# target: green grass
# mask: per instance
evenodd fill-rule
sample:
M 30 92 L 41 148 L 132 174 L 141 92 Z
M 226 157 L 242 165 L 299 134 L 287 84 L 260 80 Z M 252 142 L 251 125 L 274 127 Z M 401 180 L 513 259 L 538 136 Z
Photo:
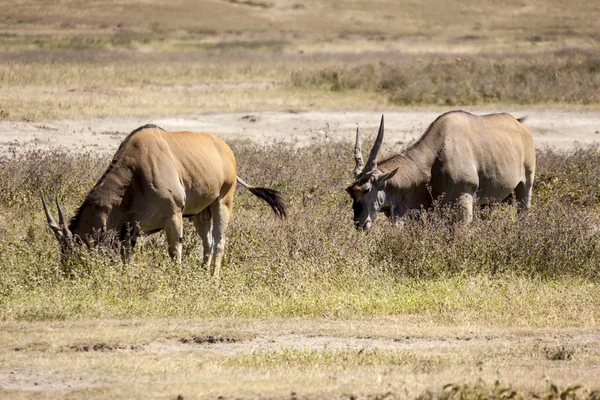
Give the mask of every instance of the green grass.
M 395 280 L 373 277 L 375 283 L 363 285 L 356 281 L 336 286 L 318 281 L 303 281 L 301 290 L 295 288 L 296 293 L 286 293 L 286 285 L 282 284 L 275 288 L 261 285 L 247 289 L 228 274 L 222 281 L 222 286 L 215 288 L 205 271 L 196 271 L 193 277 L 173 277 L 162 271 L 160 278 L 146 270 L 146 276 L 140 274 L 115 277 L 103 277 L 51 284 L 39 284 L 37 288 L 14 289 L 4 295 L 1 302 L 1 319 L 9 321 L 62 320 L 96 318 L 234 317 L 247 318 L 291 317 L 322 317 L 341 318 L 353 316 L 408 315 L 423 315 L 442 323 L 478 323 L 484 325 L 548 327 L 593 326 L 600 316 L 599 285 L 580 280 L 562 279 L 554 281 L 535 281 L 522 278 L 503 277 L 496 280 L 481 277 L 467 278 L 452 278 L 421 281 L 406 279 Z

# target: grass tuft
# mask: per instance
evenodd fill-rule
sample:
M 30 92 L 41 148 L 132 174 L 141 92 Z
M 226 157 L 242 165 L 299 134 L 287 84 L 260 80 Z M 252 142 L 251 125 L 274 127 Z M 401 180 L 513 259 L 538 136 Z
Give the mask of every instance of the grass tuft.
M 401 230 L 380 217 L 368 233 L 354 231 L 352 226 L 350 200 L 344 190 L 352 169 L 349 144 L 321 145 L 300 149 L 278 144 L 263 147 L 242 143 L 232 143 L 246 181 L 283 191 L 289 206 L 288 220 L 275 219 L 269 209 L 245 189 L 237 193 L 220 284 L 216 285 L 202 267 L 201 242 L 188 222 L 184 228 L 184 259 L 181 265 L 173 264 L 167 256 L 165 238 L 160 234 L 141 239 L 128 265 L 104 250 L 77 253 L 65 266 L 59 263 L 57 242 L 47 227 L 38 193 L 43 192 L 50 198 L 60 197 L 64 207 L 73 213 L 109 162 L 108 155 L 78 154 L 62 151 L 16 151 L 0 159 L 0 251 L 3 255 L 0 273 L 0 318 L 4 320 L 31 320 L 87 318 L 218 316 L 246 317 L 301 316 L 338 317 L 360 315 L 425 314 L 446 322 L 473 320 L 503 325 L 558 326 L 590 325 L 600 317 L 599 275 L 600 253 L 600 232 L 595 214 L 600 200 L 590 189 L 597 183 L 600 149 L 593 148 L 562 152 L 546 150 L 538 152 L 540 184 L 534 186 L 533 209 L 520 217 L 513 206 L 498 206 L 476 212 L 474 223 L 464 231 L 448 222 L 451 209 L 421 210 L 409 217 Z

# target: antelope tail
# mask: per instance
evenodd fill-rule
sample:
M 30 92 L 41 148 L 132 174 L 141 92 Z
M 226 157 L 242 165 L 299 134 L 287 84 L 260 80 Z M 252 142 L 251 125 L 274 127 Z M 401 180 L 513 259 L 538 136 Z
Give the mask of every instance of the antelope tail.
M 277 216 L 281 218 L 286 218 L 287 216 L 286 207 L 280 192 L 276 190 L 267 188 L 259 187 L 254 187 L 249 185 L 240 178 L 236 176 L 238 183 L 249 190 L 254 195 L 266 202 L 272 209 Z
M 518 122 L 522 123 L 523 124 L 526 120 L 528 117 L 526 116 L 522 116 L 524 117 L 516 118 Z

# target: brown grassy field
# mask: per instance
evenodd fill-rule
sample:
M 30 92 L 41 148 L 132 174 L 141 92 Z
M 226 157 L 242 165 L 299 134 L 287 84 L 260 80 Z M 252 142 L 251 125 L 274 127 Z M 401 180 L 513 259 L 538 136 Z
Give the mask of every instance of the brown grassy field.
M 44 398 L 140 398 L 184 399 L 207 398 L 390 398 L 475 398 L 504 398 L 514 391 L 514 397 L 553 396 L 550 384 L 557 386 L 556 399 L 576 384 L 586 386 L 600 375 L 600 337 L 594 329 L 574 329 L 488 328 L 484 327 L 443 325 L 423 318 L 404 317 L 338 320 L 324 319 L 275 319 L 269 320 L 223 319 L 195 321 L 183 319 L 117 321 L 111 320 L 17 324 L 4 324 L 0 339 L 0 349 L 6 356 L 0 363 L 0 379 L 3 398 L 25 398 L 44 392 Z M 573 393 L 580 398 L 596 398 L 591 390 L 582 388 Z M 450 388 L 442 389 L 448 383 L 456 383 Z
M 600 3 L 591 0 L 429 1 L 273 0 L 0 1 L 0 228 L 0 398 L 226 398 L 305 399 L 330 398 L 507 399 L 511 398 L 600 399 L 599 194 L 600 150 L 572 145 L 572 138 L 594 141 L 600 99 Z M 288 221 L 275 220 L 245 191 L 238 192 L 221 281 L 217 285 L 200 265 L 200 241 L 186 224 L 183 263 L 175 266 L 167 256 L 163 236 L 142 238 L 130 264 L 123 265 L 98 252 L 76 254 L 65 266 L 58 263 L 58 250 L 41 211 L 39 191 L 60 199 L 72 213 L 109 162 L 109 155 L 92 150 L 112 148 L 136 121 L 161 119 L 178 127 L 194 120 L 229 137 L 245 181 L 282 190 L 291 209 Z M 382 112 L 396 111 L 395 118 L 402 119 L 409 106 L 428 117 L 391 127 L 385 151 L 404 147 L 431 122 L 431 114 L 460 107 L 531 114 L 530 125 L 539 141 L 555 138 L 561 150 L 540 147 L 532 211 L 520 219 L 510 205 L 477 212 L 469 232 L 455 232 L 444 209 L 424 214 L 422 220 L 409 220 L 402 232 L 381 219 L 366 236 L 352 229 L 349 199 L 342 189 L 350 182 L 351 145 L 328 136 L 351 134 L 357 121 L 369 127 Z M 94 147 L 94 137 L 111 138 L 105 147 Z M 362 111 L 342 123 L 345 110 Z M 48 143 L 63 143 L 66 147 L 48 150 Z M 310 139 L 294 147 L 294 136 Z M 253 141 L 241 140 L 246 129 Z
M 596 108 L 600 89 L 597 28 L 598 4 L 593 1 L 568 2 L 534 0 L 505 3 L 500 11 L 495 1 L 469 2 L 343 2 L 180 1 L 166 5 L 158 1 L 130 2 L 5 2 L 0 27 L 0 119 L 33 120 L 79 117 L 126 115 L 151 116 L 213 111 L 342 109 L 391 109 L 409 105 L 531 104 L 571 104 Z
M 0 251 L 2 255 L 0 302 L 0 388 L 9 397 L 174 398 L 179 394 L 187 398 L 284 398 L 296 395 L 303 398 L 358 397 L 374 398 L 388 394 L 390 398 L 503 398 L 500 392 L 526 398 L 536 395 L 557 398 L 576 385 L 579 398 L 596 398 L 598 366 L 600 303 L 597 265 L 600 261 L 598 219 L 599 149 L 540 150 L 533 210 L 520 220 L 511 206 L 477 212 L 469 232 L 455 232 L 443 209 L 406 222 L 403 231 L 380 219 L 368 235 L 353 231 L 347 195 L 343 191 L 351 164 L 349 143 L 324 143 L 299 149 L 289 145 L 262 146 L 246 142 L 232 142 L 240 170 L 249 182 L 283 189 L 291 211 L 288 221 L 276 220 L 244 190 L 237 194 L 222 277 L 217 285 L 200 265 L 200 244 L 189 223 L 185 227 L 183 264 L 175 265 L 166 256 L 164 236 L 156 235 L 142 239 L 129 265 L 123 265 L 101 252 L 79 253 L 65 265 L 59 264 L 56 239 L 49 234 L 39 203 L 38 191 L 61 197 L 68 212 L 74 210 L 109 160 L 107 154 L 33 150 L 0 157 Z
M 118 0 L 91 3 L 80 0 L 65 1 L 58 3 L 21 0 L 15 3 L 3 1 L 4 12 L 2 22 L 7 32 L 33 37 L 54 34 L 58 36 L 90 37 L 100 41 L 116 36 L 116 31 L 129 32 L 134 40 L 139 37 L 142 41 L 165 40 L 182 41 L 209 38 L 216 39 L 223 35 L 239 36 L 252 42 L 269 37 L 299 43 L 337 42 L 343 44 L 343 38 L 382 41 L 389 39 L 416 38 L 434 39 L 442 43 L 452 43 L 461 39 L 489 41 L 493 43 L 507 43 L 512 49 L 524 43 L 554 41 L 559 45 L 566 43 L 594 43 L 599 37 L 594 25 L 599 8 L 595 1 L 577 0 L 567 4 L 559 1 L 527 0 L 510 1 L 499 8 L 497 3 L 490 0 L 475 2 L 425 0 L 421 2 L 380 0 L 374 3 L 344 0 L 314 1 L 233 1 L 211 0 L 200 2 L 185 0 L 174 1 L 167 4 L 157 1 L 132 1 Z

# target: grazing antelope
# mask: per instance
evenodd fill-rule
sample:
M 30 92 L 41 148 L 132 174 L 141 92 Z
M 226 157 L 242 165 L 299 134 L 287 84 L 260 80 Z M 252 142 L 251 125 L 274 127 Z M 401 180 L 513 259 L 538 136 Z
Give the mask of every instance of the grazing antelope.
M 360 134 L 357 128 L 354 154 L 356 164 L 354 172 L 355 181 L 346 189 L 353 201 L 354 223 L 357 229 L 369 230 L 379 212 L 384 212 L 387 217 L 394 220 L 405 214 L 407 210 L 431 207 L 437 198 L 441 204 L 458 203 L 459 219 L 466 224 L 472 221 L 474 204 L 485 204 L 498 200 L 508 200 L 514 191 L 520 209 L 529 209 L 535 172 L 536 158 L 532 134 L 520 121 L 508 114 L 494 114 L 479 116 L 462 111 L 451 111 L 440 116 L 430 125 L 418 141 L 405 151 L 377 163 L 377 157 L 382 144 L 384 132 L 384 120 L 382 116 L 378 134 L 365 166 L 362 156 Z
M 62 208 L 57 200 L 60 227 L 54 220 L 43 197 L 42 201 L 48 223 L 58 240 L 63 261 L 78 240 L 88 246 L 94 244 L 94 239 L 109 231 L 114 231 L 118 236 L 124 261 L 128 261 L 129 253 L 141 233 L 151 234 L 162 230 L 166 232 L 169 255 L 177 261 L 181 261 L 183 225 L 183 218 L 190 218 L 202 240 L 204 252 L 204 264 L 209 266 L 214 262 L 213 275 L 218 277 L 224 251 L 225 233 L 232 211 L 236 181 L 270 205 L 277 216 L 286 217 L 286 209 L 279 192 L 271 189 L 250 186 L 237 176 L 234 154 L 228 145 L 220 139 L 208 133 L 178 132 L 168 132 L 155 125 L 145 125 L 131 132 L 121 144 L 108 168 L 87 196 L 67 226 Z

